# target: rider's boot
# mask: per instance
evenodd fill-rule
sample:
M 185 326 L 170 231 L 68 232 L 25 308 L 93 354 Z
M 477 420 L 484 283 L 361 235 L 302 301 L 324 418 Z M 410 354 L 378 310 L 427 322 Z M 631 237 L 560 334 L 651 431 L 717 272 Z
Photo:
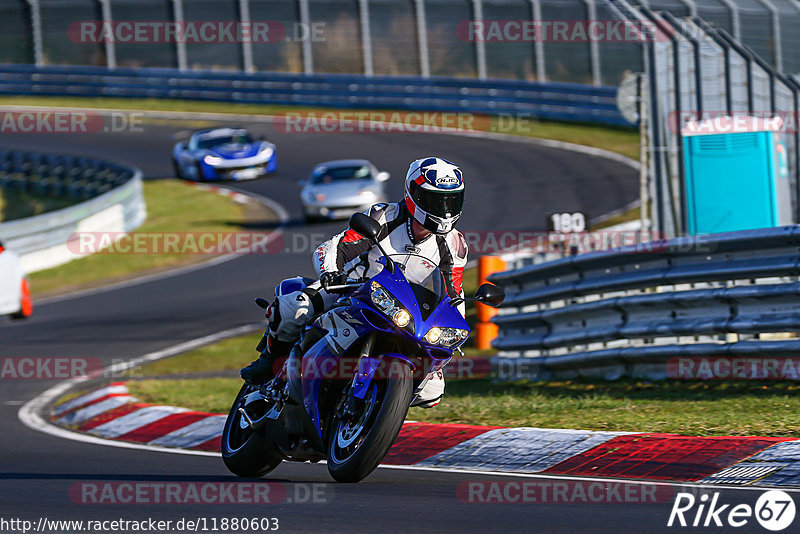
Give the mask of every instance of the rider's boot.
M 293 343 L 280 341 L 273 335 L 268 336 L 267 348 L 262 352 L 260 357 L 241 370 L 240 373 L 241 378 L 251 385 L 256 386 L 266 383 L 274 378 L 278 369 L 276 367 L 280 363 L 282 359 L 288 358 Z

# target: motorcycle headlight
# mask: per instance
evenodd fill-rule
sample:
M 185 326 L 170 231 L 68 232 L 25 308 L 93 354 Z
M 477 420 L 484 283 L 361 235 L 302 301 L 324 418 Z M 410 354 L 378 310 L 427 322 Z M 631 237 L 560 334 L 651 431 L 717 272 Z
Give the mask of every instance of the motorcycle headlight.
M 223 161 L 222 158 L 214 156 L 209 154 L 209 155 L 204 156 L 203 161 L 209 165 L 217 165 L 219 164 Z
M 425 339 L 429 344 L 442 346 L 450 348 L 456 346 L 465 341 L 469 334 L 468 330 L 452 328 L 446 328 L 432 327 L 425 336 Z
M 414 333 L 414 325 L 413 318 L 406 308 L 384 288 L 377 282 L 373 281 L 371 284 L 371 299 L 374 305 L 390 318 L 395 325 L 410 332 Z

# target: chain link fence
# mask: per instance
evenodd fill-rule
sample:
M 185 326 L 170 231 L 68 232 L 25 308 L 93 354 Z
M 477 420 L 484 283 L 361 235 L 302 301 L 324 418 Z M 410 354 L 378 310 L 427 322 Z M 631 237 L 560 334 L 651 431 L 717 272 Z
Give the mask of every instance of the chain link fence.
M 583 38 L 551 39 L 502 35 L 482 39 L 470 37 L 471 21 L 500 24 L 536 21 L 546 24 L 611 20 L 615 18 L 605 0 L 0 0 L 0 62 L 45 65 L 80 65 L 306 73 L 335 73 L 402 76 L 444 76 L 566 82 L 617 86 L 626 73 L 642 71 L 642 43 Z M 729 33 L 770 64 L 785 72 L 800 73 L 800 0 L 649 0 L 642 3 L 654 11 L 667 11 L 679 17 L 697 17 Z M 201 22 L 266 23 L 271 31 L 270 40 L 172 40 L 144 32 L 141 39 L 84 39 L 79 24 L 94 21 L 99 29 L 104 21 L 114 28 L 123 23 L 197 23 Z

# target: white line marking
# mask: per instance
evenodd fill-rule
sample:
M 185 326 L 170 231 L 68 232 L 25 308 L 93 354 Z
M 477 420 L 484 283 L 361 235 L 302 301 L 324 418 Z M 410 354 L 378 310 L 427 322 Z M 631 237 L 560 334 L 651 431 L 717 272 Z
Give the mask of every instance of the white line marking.
M 25 426 L 34 430 L 58 437 L 86 443 L 157 452 L 170 452 L 174 454 L 185 454 L 220 457 L 219 453 L 203 451 L 192 451 L 109 440 L 68 430 L 53 424 L 41 416 L 40 412 L 46 407 L 79 383 L 85 382 L 84 378 L 73 378 L 55 385 L 25 404 L 18 412 L 18 417 Z M 141 356 L 132 360 L 107 367 L 105 371 L 118 373 L 154 361 L 178 354 L 227 338 L 245 334 L 263 326 L 259 324 L 248 324 L 192 340 Z

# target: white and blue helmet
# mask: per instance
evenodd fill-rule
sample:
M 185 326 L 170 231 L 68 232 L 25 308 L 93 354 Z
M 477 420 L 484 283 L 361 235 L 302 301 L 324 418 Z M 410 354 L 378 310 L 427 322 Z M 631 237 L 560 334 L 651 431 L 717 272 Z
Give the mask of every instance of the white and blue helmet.
M 452 230 L 461 215 L 464 201 L 465 186 L 461 170 L 454 164 L 444 159 L 436 157 L 425 157 L 412 162 L 407 173 L 405 187 L 405 199 L 407 208 L 415 220 L 428 230 L 436 234 L 446 234 Z

